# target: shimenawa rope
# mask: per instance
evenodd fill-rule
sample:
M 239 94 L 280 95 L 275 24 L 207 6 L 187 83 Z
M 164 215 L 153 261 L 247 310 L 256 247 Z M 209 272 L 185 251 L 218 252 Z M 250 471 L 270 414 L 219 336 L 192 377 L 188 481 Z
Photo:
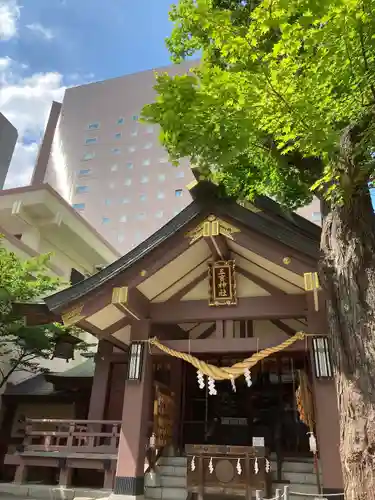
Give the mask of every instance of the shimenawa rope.
M 250 369 L 260 361 L 270 356 L 287 348 L 298 340 L 302 340 L 308 335 L 304 332 L 300 331 L 279 345 L 262 350 L 256 353 L 240 362 L 236 363 L 230 367 L 218 367 L 205 362 L 187 353 L 176 351 L 160 343 L 156 337 L 148 340 L 150 344 L 153 345 L 165 353 L 173 357 L 181 359 L 191 364 L 204 375 L 215 380 L 228 380 L 237 378 L 244 375 L 245 370 Z

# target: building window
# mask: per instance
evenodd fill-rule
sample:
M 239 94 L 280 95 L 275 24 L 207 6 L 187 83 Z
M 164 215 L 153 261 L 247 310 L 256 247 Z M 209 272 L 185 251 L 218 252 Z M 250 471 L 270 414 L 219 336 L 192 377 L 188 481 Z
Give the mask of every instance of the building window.
M 137 219 L 140 220 L 144 220 L 146 218 L 146 214 L 143 212 L 141 212 L 137 214 Z
M 104 203 L 105 203 L 106 206 L 110 206 L 111 204 L 111 200 L 109 199 L 105 199 Z
M 168 163 L 168 158 L 166 157 L 161 158 L 159 159 L 159 163 Z
M 117 164 L 113 164 L 111 167 L 111 171 L 113 171 L 113 172 L 118 170 L 118 166 Z
M 127 162 L 126 164 L 126 168 L 129 169 L 133 169 L 133 165 L 134 166 L 132 162 Z
M 118 148 L 113 148 L 112 151 L 113 154 L 119 155 L 121 152 L 122 151 Z
M 148 183 L 149 181 L 149 177 L 144 175 L 144 177 L 143 175 L 140 182 L 143 184 Z
M 128 149 L 129 152 L 131 153 L 135 152 L 136 149 L 135 146 L 129 146 Z
M 126 215 L 122 215 L 120 218 L 120 222 L 125 223 L 127 222 L 127 217 Z
M 133 181 L 129 178 L 126 178 L 124 182 L 124 185 L 127 186 L 131 186 L 132 182 Z
M 160 182 L 164 182 L 166 178 L 166 176 L 163 172 L 162 174 L 158 174 L 158 179 Z
M 123 125 L 125 120 L 124 119 L 123 117 L 122 117 L 118 119 L 117 122 L 118 125 Z
M 146 132 L 150 134 L 154 132 L 154 127 L 152 126 L 147 126 L 146 131 Z
M 87 145 L 91 144 L 95 144 L 97 142 L 97 138 L 95 137 L 93 138 L 86 138 L 85 143 Z
M 76 186 L 76 190 L 75 190 L 77 194 L 80 193 L 85 193 L 89 191 L 89 190 L 88 186 Z
M 146 159 L 142 161 L 142 166 L 149 166 L 150 164 L 150 159 Z
M 163 212 L 164 211 L 160 210 L 156 212 L 155 215 L 156 218 L 162 218 L 163 216 Z
M 91 169 L 83 169 L 79 170 L 79 175 L 82 176 L 86 176 L 90 174 L 91 173 Z
M 315 221 L 321 221 L 322 218 L 321 213 L 322 212 L 313 212 L 312 215 L 312 220 Z
M 146 194 L 140 194 L 140 201 L 146 201 Z
M 115 134 L 115 139 L 120 139 L 122 135 L 121 132 L 119 132 Z
M 150 141 L 149 143 L 147 143 L 144 145 L 144 149 L 151 149 L 153 145 Z
M 110 218 L 106 217 L 102 217 L 102 224 L 108 224 L 110 222 Z
M 175 191 L 175 197 L 182 197 L 183 193 L 183 190 L 182 189 L 178 189 L 176 190 Z
M 138 131 L 137 130 L 133 130 L 131 133 L 132 138 L 133 137 L 136 137 L 138 135 Z
M 117 237 L 118 242 L 123 242 L 125 238 L 123 234 L 118 234 Z
M 122 203 L 125 204 L 131 203 L 130 202 L 129 198 L 125 197 L 122 199 Z
M 73 208 L 78 211 L 83 211 L 85 208 L 85 203 L 76 203 L 72 205 Z
M 159 199 L 164 199 L 165 197 L 165 196 L 164 192 L 158 192 L 157 197 Z
M 139 117 L 138 115 L 133 115 L 132 118 L 133 121 L 138 121 Z
M 184 178 L 184 171 L 181 170 L 176 173 L 176 178 Z
M 95 153 L 93 152 L 89 153 L 85 153 L 82 159 L 84 161 L 92 160 L 95 156 Z
M 90 130 L 95 130 L 99 129 L 100 125 L 99 122 L 95 122 L 88 124 L 87 129 Z

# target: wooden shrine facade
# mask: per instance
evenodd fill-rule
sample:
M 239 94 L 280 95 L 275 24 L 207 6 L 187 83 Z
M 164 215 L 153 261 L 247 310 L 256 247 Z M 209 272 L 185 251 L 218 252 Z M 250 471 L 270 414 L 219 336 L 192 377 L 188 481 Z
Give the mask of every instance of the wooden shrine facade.
M 150 238 L 116 262 L 85 280 L 46 299 L 45 313 L 46 321 L 54 318 L 68 325 L 75 324 L 97 336 L 101 343 L 97 358 L 88 418 L 93 421 L 109 420 L 124 423 L 116 439 L 117 453 L 116 467 L 101 464 L 113 471 L 113 493 L 134 496 L 143 495 L 145 450 L 153 432 L 158 440 L 179 443 L 183 361 L 169 357 L 147 343 L 149 338 L 156 337 L 167 347 L 199 357 L 229 354 L 244 356 L 280 344 L 300 330 L 319 336 L 326 333 L 324 298 L 315 281 L 319 248 L 320 229 L 306 220 L 294 214 L 285 215 L 277 204 L 268 199 L 260 199 L 253 205 L 241 206 L 232 200 L 219 198 L 215 185 L 201 181 L 191 191 L 194 201 L 184 210 Z M 338 422 L 333 381 L 330 377 L 318 378 L 315 373 L 312 380 L 316 410 L 316 427 L 325 490 L 341 489 L 341 472 L 338 454 Z M 174 394 L 173 419 L 163 415 L 163 406 L 154 406 L 155 382 L 158 378 L 161 387 L 166 385 L 165 402 Z M 289 353 L 309 350 L 312 342 L 308 339 L 296 342 L 287 349 Z M 115 357 L 129 368 L 120 376 L 110 377 Z M 154 426 L 153 413 L 169 422 L 161 434 Z M 16 460 L 24 465 L 30 459 L 20 454 Z M 169 375 L 158 368 L 169 364 Z M 142 357 L 141 363 L 137 357 L 138 349 Z

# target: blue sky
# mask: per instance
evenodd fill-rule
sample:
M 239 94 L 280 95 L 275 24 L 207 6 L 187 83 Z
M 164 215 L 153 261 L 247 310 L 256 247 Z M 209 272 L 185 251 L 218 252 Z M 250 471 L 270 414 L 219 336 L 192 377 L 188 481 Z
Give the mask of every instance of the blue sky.
M 0 109 L 19 130 L 20 138 L 5 186 L 11 187 L 28 183 L 37 149 L 37 144 L 42 134 L 52 100 L 61 100 L 65 87 L 109 78 L 170 64 L 169 56 L 164 40 L 170 34 L 172 26 L 168 19 L 168 13 L 172 0 L 84 0 L 0 0 L 0 82 L 2 89 L 0 96 Z
M 164 43 L 164 38 L 170 34 L 171 24 L 168 20 L 168 12 L 172 0 L 112 0 L 105 2 L 101 0 L 24 0 L 21 10 L 19 36 L 2 45 L 0 52 L 16 60 L 27 60 L 31 72 L 41 71 L 45 72 L 57 71 L 63 74 L 94 74 L 95 79 L 104 79 L 168 64 L 169 56 Z M 34 24 L 39 24 L 51 33 L 52 38 L 48 40 L 26 27 Z

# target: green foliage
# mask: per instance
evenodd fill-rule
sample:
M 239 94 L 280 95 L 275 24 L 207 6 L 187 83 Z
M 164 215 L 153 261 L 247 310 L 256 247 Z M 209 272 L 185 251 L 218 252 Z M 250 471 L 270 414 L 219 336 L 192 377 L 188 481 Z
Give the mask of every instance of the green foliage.
M 18 371 L 27 371 L 34 373 L 47 371 L 40 366 L 40 359 L 52 359 L 55 347 L 60 338 L 68 333 L 79 335 L 80 330 L 76 328 L 67 328 L 58 323 L 28 326 L 25 318 L 17 312 L 17 304 L 38 302 L 45 296 L 56 291 L 65 285 L 60 279 L 52 276 L 48 268 L 49 255 L 43 255 L 23 261 L 13 253 L 4 248 L 0 239 L 0 373 L 0 388 L 6 383 L 13 372 Z M 88 344 L 80 341 L 75 347 L 82 351 L 87 350 Z
M 170 16 L 175 26 L 167 44 L 175 63 L 201 50 L 203 54 L 201 64 L 185 76 L 159 75 L 156 86 L 157 96 L 156 102 L 145 107 L 142 116 L 143 120 L 161 125 L 161 140 L 174 162 L 188 156 L 203 176 L 213 178 L 224 184 L 230 193 L 249 198 L 257 194 L 267 194 L 293 209 L 311 200 L 313 188 L 326 198 L 349 196 L 357 185 L 367 186 L 374 175 L 374 160 L 371 154 L 375 149 L 374 119 L 375 89 L 375 0 L 182 0 L 172 7 Z M 341 140 L 345 129 L 351 141 L 343 151 Z

